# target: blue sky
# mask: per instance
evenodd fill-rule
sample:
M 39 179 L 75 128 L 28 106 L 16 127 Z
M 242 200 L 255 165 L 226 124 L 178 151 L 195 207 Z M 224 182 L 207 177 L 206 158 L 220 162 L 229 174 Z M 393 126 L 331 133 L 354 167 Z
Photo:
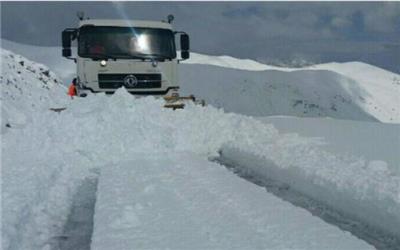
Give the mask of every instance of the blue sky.
M 303 60 L 314 62 L 345 61 L 364 61 L 400 73 L 400 2 L 32 2 L 1 2 L 1 36 L 6 39 L 23 43 L 47 46 L 60 44 L 60 33 L 63 28 L 76 26 L 77 19 L 75 14 L 79 10 L 84 10 L 91 18 L 120 18 L 124 15 L 132 19 L 144 19 L 161 20 L 171 13 L 175 15 L 175 27 L 180 30 L 185 30 L 191 35 L 192 47 L 194 51 L 218 55 L 225 54 L 241 58 L 250 58 L 265 62 L 287 62 Z

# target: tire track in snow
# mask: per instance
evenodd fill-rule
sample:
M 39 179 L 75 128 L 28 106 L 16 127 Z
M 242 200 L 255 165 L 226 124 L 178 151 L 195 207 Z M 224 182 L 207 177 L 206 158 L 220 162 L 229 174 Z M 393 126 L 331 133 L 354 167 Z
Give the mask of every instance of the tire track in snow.
M 90 250 L 91 241 L 93 230 L 94 206 L 95 208 L 98 179 L 98 176 L 87 177 L 78 188 L 77 191 L 73 197 L 73 201 L 67 221 L 64 227 L 63 235 L 58 237 L 55 245 L 52 249 L 65 250 Z
M 398 250 L 400 245 L 400 239 L 397 238 L 369 225 L 362 221 L 357 220 L 339 211 L 335 210 L 335 208 L 328 206 L 294 189 L 288 184 L 269 178 L 265 178 L 259 175 L 246 166 L 241 166 L 235 163 L 221 153 L 219 157 L 210 160 L 218 163 L 242 178 L 259 186 L 266 188 L 267 192 L 271 193 L 285 201 L 289 202 L 294 205 L 305 209 L 313 215 L 318 217 L 328 223 L 336 226 L 345 231 L 349 232 L 372 245 L 378 249 L 383 250 Z

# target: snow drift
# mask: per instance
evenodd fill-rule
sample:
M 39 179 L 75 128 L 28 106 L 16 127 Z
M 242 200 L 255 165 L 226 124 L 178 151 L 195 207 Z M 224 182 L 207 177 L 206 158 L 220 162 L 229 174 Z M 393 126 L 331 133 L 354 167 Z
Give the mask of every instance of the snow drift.
M 63 225 L 68 214 L 69 202 L 79 178 L 86 175 L 85 170 L 74 168 L 74 164 L 82 160 L 64 162 L 65 153 L 62 147 L 55 150 L 52 145 L 54 130 L 47 125 L 47 119 L 39 126 L 34 126 L 41 114 L 50 112 L 48 107 L 56 107 L 60 105 L 65 105 L 68 101 L 65 94 L 66 88 L 61 85 L 58 77 L 45 66 L 32 62 L 25 58 L 5 50 L 1 50 L 1 73 L 0 80 L 2 88 L 1 103 L 2 117 L 1 121 L 2 163 L 2 249 L 42 249 L 55 243 L 54 237 L 61 235 Z
M 61 105 L 61 101 L 65 99 L 66 88 L 62 85 L 60 79 L 44 65 L 32 62 L 24 57 L 3 49 L 0 50 L 1 56 L 1 69 L 2 73 L 0 77 L 2 89 L 1 102 L 2 100 L 2 129 L 8 124 L 13 124 L 13 126 L 24 126 L 28 121 L 32 119 L 32 112 L 47 110 L 51 107 L 55 107 Z

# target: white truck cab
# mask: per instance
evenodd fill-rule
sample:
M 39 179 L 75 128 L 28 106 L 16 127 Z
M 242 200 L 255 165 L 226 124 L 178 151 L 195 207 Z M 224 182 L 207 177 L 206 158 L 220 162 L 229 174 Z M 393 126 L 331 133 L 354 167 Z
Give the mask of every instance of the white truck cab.
M 123 86 L 131 93 L 137 95 L 161 95 L 165 96 L 172 95 L 179 90 L 177 70 L 177 64 L 182 60 L 189 59 L 189 37 L 185 32 L 174 31 L 171 23 L 174 16 L 168 15 L 168 21 L 159 22 L 153 21 L 129 20 L 87 19 L 80 18 L 78 28 L 67 28 L 62 33 L 62 56 L 75 61 L 77 66 L 77 75 L 74 81 L 77 91 L 77 95 L 83 97 L 89 92 L 105 92 L 110 94 Z M 178 33 L 180 37 L 180 46 L 181 52 L 180 59 L 177 58 L 177 51 L 175 43 L 175 37 Z M 71 42 L 77 39 L 77 56 L 72 59 Z

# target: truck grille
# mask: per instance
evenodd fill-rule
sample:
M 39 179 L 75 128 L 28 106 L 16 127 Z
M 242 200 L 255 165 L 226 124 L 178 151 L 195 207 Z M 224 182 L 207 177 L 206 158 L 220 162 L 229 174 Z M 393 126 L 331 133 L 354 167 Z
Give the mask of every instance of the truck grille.
M 98 78 L 99 88 L 108 89 L 115 89 L 119 88 L 123 86 L 128 89 L 140 89 L 157 88 L 161 88 L 161 74 L 98 74 Z

